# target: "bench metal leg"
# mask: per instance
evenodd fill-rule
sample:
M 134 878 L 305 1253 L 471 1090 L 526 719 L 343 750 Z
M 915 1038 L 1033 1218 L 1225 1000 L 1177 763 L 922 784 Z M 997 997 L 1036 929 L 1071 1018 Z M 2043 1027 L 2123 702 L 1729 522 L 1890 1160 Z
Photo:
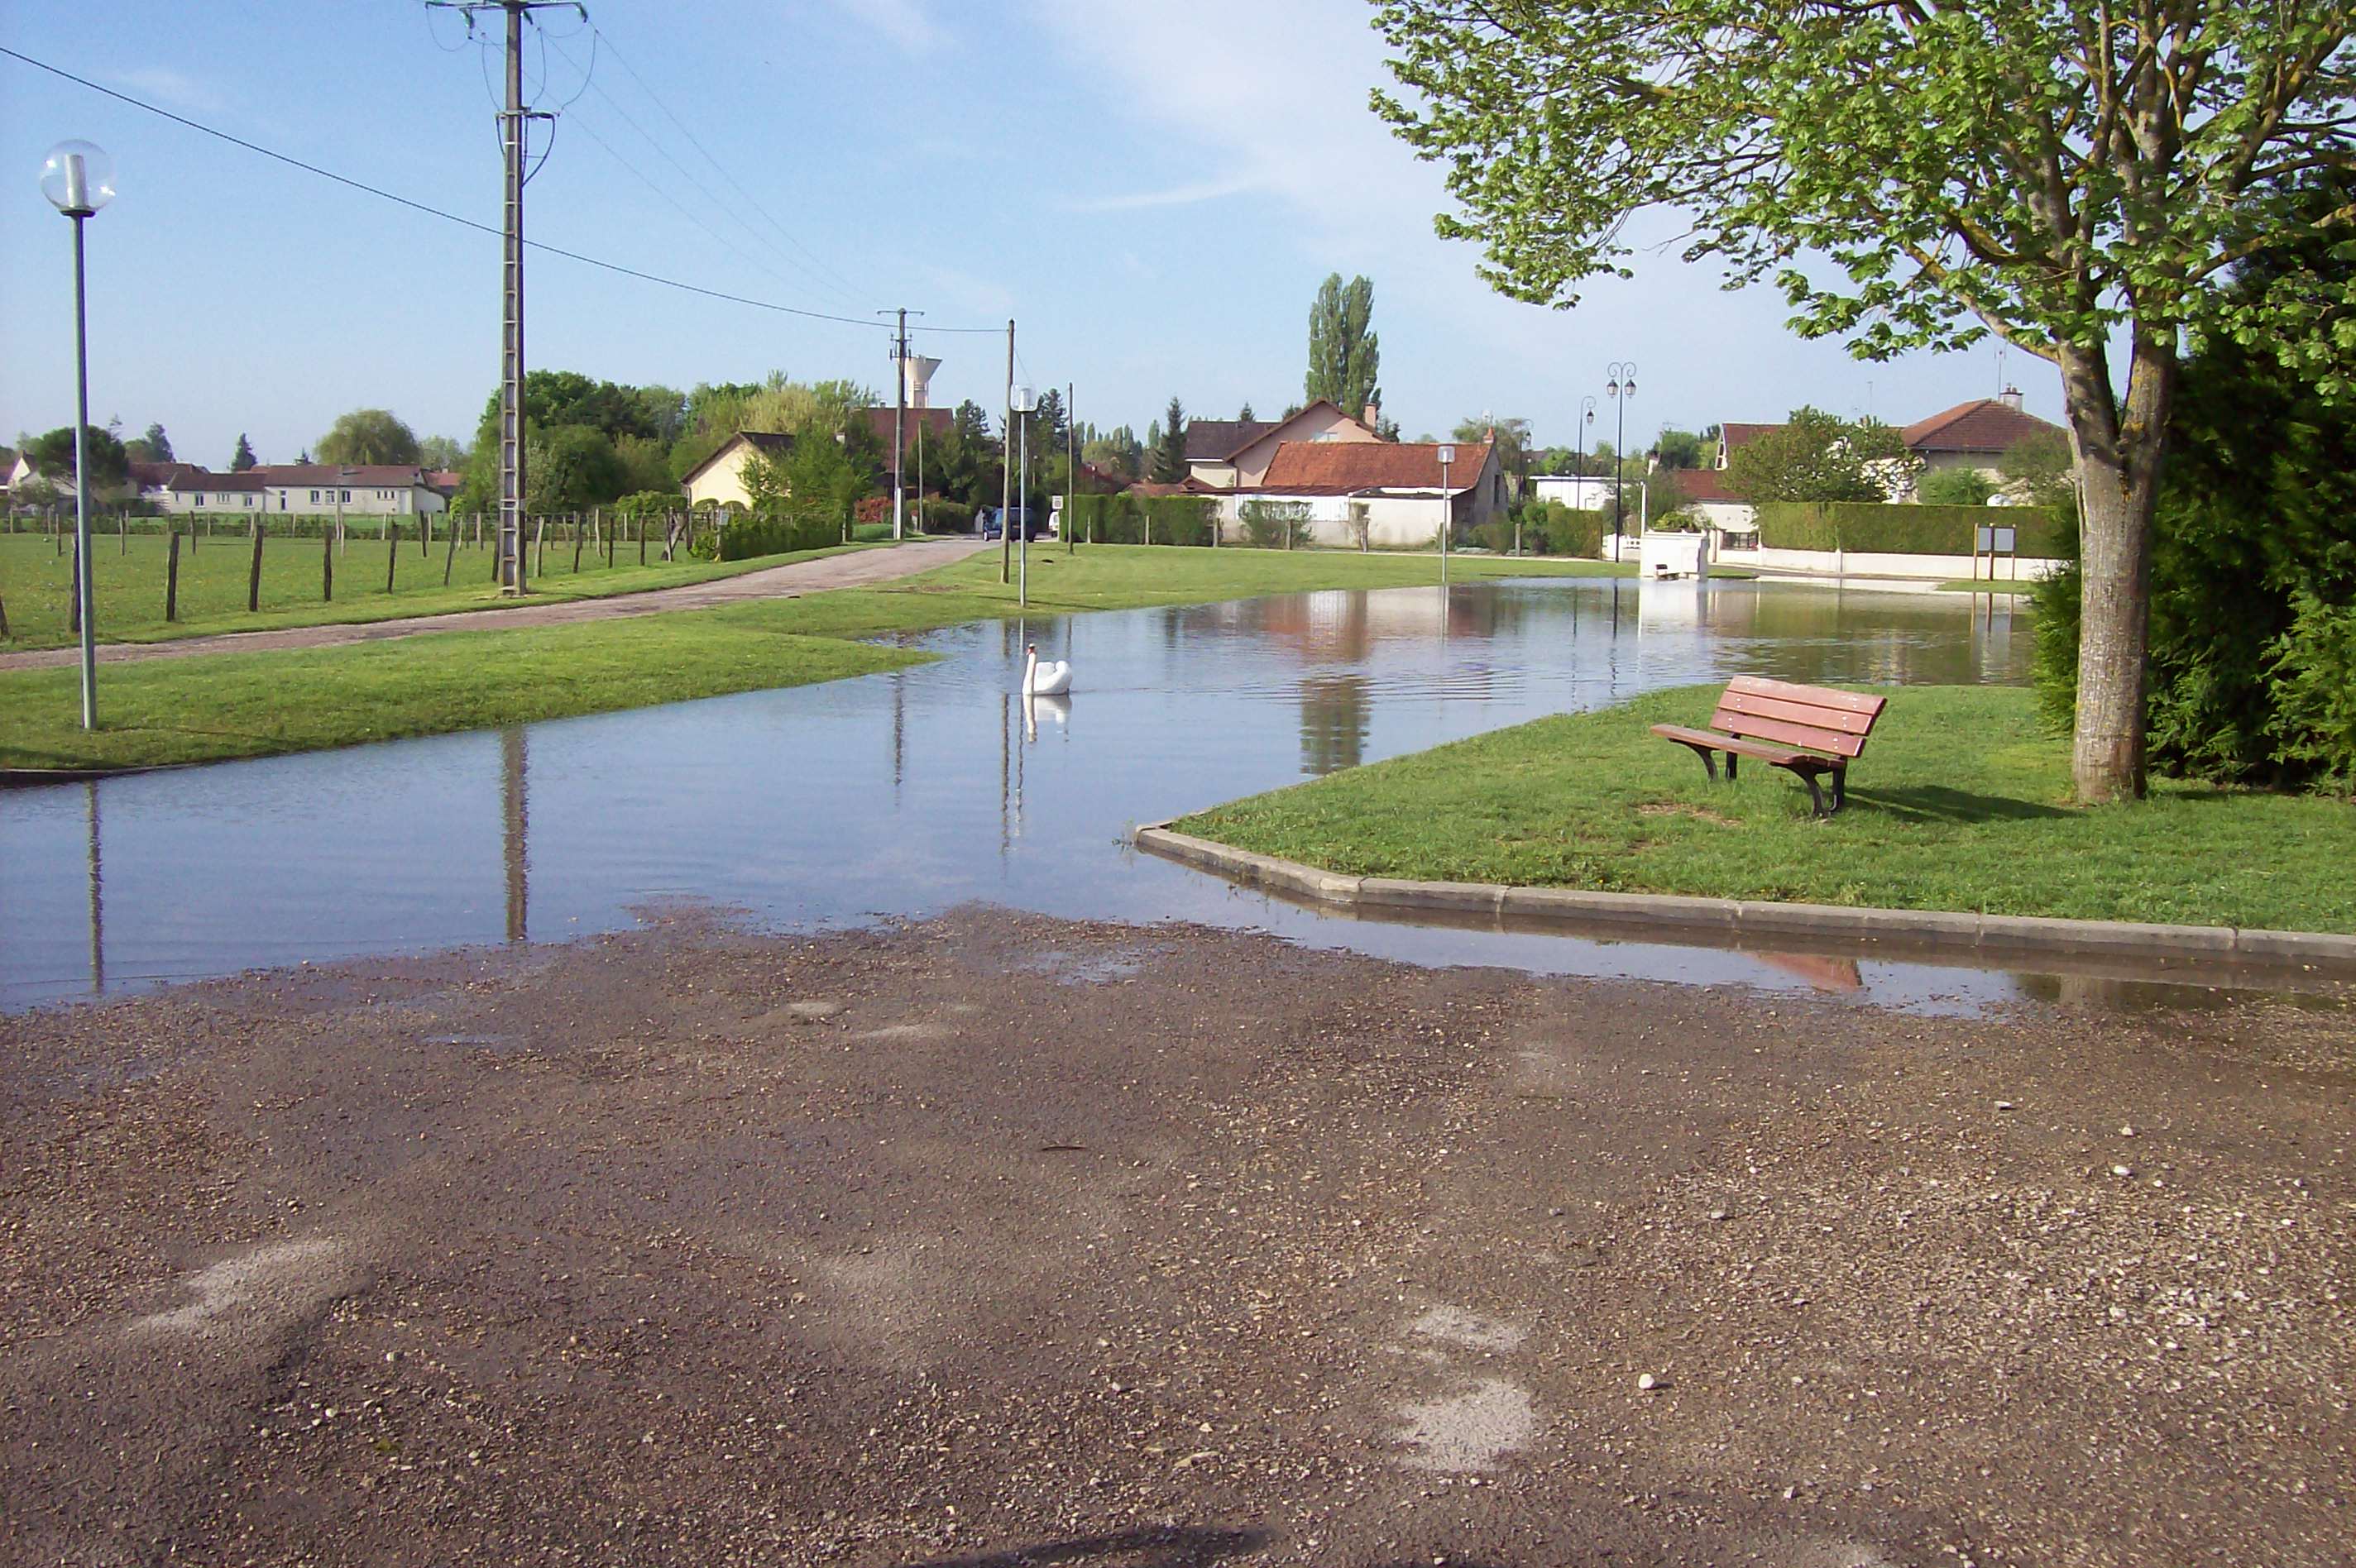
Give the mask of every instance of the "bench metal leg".
M 1823 795 L 1815 773 L 1797 773 L 1809 789 L 1812 802 L 1812 816 L 1820 818 L 1827 816 L 1831 814 L 1826 808 Z
M 1708 748 L 1687 741 L 1681 741 L 1702 761 L 1711 784 L 1718 782 L 1718 771 L 1714 752 Z M 1728 759 L 1728 775 L 1730 779 L 1733 776 L 1733 759 L 1730 753 Z
M 1837 813 L 1846 805 L 1845 784 L 1846 776 L 1846 766 L 1837 766 L 1832 770 L 1833 792 L 1832 813 Z
M 1738 773 L 1739 754 L 1730 751 L 1726 755 L 1725 772 L 1727 780 L 1730 783 L 1737 781 Z

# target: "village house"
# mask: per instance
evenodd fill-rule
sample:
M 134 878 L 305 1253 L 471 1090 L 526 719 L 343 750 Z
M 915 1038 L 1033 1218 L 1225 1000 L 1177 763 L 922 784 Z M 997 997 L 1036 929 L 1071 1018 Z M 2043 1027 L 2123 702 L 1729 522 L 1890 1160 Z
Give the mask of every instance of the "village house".
M 1244 508 L 1254 502 L 1287 505 L 1305 527 L 1309 542 L 1333 547 L 1430 548 L 1446 519 L 1459 535 L 1501 513 L 1506 503 L 1505 483 L 1494 443 L 1393 443 L 1346 438 L 1279 443 L 1257 483 L 1232 490 L 1213 490 L 1190 478 L 1186 490 L 1215 495 L 1223 537 L 1238 537 L 1244 528 Z M 1453 452 L 1453 463 L 1441 464 L 1442 450 Z
M 1185 426 L 1185 453 L 1189 478 L 1201 486 L 1225 491 L 1254 488 L 1263 483 L 1280 448 L 1291 443 L 1377 443 L 1378 408 L 1369 403 L 1363 420 L 1353 417 L 1329 400 L 1320 400 L 1278 421 L 1189 419 Z
M 744 470 L 756 453 L 781 462 L 791 451 L 796 437 L 784 432 L 740 431 L 682 477 L 680 486 L 690 507 L 750 507 L 751 502 Z M 901 410 L 905 443 L 904 471 L 912 488 L 915 482 L 915 463 L 921 441 L 939 442 L 954 429 L 955 411 L 950 409 L 910 406 Z M 867 408 L 861 411 L 888 463 L 895 412 L 891 406 Z

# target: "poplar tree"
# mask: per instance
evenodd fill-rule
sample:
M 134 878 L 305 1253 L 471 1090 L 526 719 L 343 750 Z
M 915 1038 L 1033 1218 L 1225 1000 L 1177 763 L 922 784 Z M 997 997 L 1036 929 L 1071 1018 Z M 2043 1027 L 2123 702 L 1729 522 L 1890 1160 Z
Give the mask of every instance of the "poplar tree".
M 1365 275 L 1356 276 L 1345 286 L 1337 272 L 1324 281 L 1314 298 L 1309 318 L 1308 370 L 1303 389 L 1308 401 L 1329 399 L 1354 418 L 1361 417 L 1367 404 L 1378 402 L 1378 338 L 1371 328 L 1373 284 Z

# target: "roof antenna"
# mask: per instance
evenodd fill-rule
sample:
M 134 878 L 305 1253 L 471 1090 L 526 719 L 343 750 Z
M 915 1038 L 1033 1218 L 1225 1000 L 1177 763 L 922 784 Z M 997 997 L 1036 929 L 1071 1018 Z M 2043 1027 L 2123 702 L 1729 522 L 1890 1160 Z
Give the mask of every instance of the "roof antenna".
M 2008 346 L 2000 342 L 1997 347 L 1996 354 L 1997 375 L 1997 394 L 2000 398 L 2008 386 L 2006 377 L 2006 361 L 2008 351 Z

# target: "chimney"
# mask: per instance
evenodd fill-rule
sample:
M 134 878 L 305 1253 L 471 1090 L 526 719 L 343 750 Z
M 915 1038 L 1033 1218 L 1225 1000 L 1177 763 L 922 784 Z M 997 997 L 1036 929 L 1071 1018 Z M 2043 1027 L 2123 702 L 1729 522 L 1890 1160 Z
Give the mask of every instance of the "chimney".
M 2018 411 L 2022 409 L 2023 396 L 2018 387 L 2007 386 L 2001 393 L 1998 400 L 2008 409 Z
M 1365 407 L 1363 422 L 1368 429 L 1378 431 L 1380 426 L 1380 407 L 1377 402 L 1368 401 Z

